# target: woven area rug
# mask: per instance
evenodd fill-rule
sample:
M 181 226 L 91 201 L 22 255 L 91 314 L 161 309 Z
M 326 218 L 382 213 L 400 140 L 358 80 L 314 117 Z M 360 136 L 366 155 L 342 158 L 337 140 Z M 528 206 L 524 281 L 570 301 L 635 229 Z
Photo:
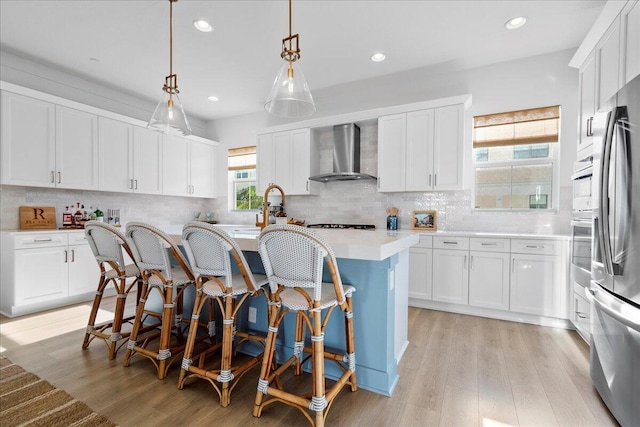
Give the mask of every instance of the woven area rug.
M 0 427 L 17 426 L 116 426 L 105 417 L 95 412 L 85 404 L 75 399 L 70 395 L 62 390 L 56 388 L 46 381 L 16 365 L 6 358 L 0 358 Z

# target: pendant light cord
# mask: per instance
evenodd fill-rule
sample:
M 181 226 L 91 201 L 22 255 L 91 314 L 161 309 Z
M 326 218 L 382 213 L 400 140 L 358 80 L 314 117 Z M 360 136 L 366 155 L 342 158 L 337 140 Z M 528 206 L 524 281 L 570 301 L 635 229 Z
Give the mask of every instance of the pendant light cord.
M 289 0 L 289 37 L 293 36 L 292 35 L 292 0 Z
M 173 2 L 178 0 L 169 0 L 170 2 L 170 26 L 169 24 L 170 30 L 170 75 L 173 75 L 172 66 L 172 62 L 173 57 L 172 53 L 173 37 L 173 20 L 172 16 L 173 6 Z

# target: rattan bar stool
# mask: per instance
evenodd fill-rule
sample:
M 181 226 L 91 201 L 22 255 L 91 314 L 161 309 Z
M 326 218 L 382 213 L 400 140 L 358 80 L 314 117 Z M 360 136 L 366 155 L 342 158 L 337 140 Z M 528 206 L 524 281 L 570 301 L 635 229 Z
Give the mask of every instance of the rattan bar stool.
M 186 260 L 172 238 L 152 225 L 139 222 L 127 223 L 126 234 L 134 259 L 142 273 L 141 295 L 127 346 L 123 366 L 129 366 L 132 357 L 139 355 L 146 357 L 156 366 L 158 379 L 164 379 L 171 364 L 181 353 L 184 348 L 184 339 L 183 322 L 189 322 L 182 319 L 183 309 L 183 295 L 186 288 L 191 285 L 195 285 L 195 278 Z M 148 298 L 154 290 L 158 292 L 162 304 L 162 308 L 147 307 Z M 159 330 L 155 327 L 153 333 L 143 334 L 149 328 L 145 321 L 150 316 L 160 319 L 161 324 Z M 177 262 L 177 266 L 172 266 L 170 256 Z M 159 338 L 157 346 L 150 344 Z M 175 334 L 176 340 L 172 343 L 172 333 Z
M 312 231 L 295 225 L 270 225 L 263 230 L 259 238 L 259 250 L 270 285 L 269 322 L 265 353 L 262 363 L 253 415 L 259 417 L 264 407 L 275 402 L 283 402 L 300 410 L 312 425 L 323 426 L 328 412 L 334 399 L 345 385 L 349 385 L 352 391 L 357 391 L 352 304 L 351 296 L 356 288 L 342 283 L 333 251 L 327 243 Z M 294 355 L 272 372 L 272 364 L 275 351 L 278 328 L 285 314 L 290 311 L 296 312 L 296 327 Z M 345 355 L 324 350 L 324 331 L 329 318 L 336 307 L 343 311 L 345 318 Z M 311 394 L 302 396 L 284 390 L 278 377 L 292 366 L 296 375 L 301 374 L 303 364 L 311 358 Z M 332 360 L 344 371 L 339 379 L 327 390 L 325 385 L 324 360 Z M 322 283 L 324 261 L 329 269 L 332 283 Z M 306 330 L 310 332 L 310 347 L 305 345 Z M 315 414 L 313 419 L 307 410 Z M 271 398 L 263 400 L 268 394 Z
M 117 352 L 125 342 L 129 335 L 129 331 L 123 332 L 122 328 L 123 324 L 132 320 L 134 316 L 124 317 L 127 296 L 134 287 L 138 288 L 141 277 L 139 270 L 135 263 L 125 265 L 123 250 L 132 260 L 133 256 L 123 234 L 116 228 L 108 224 L 96 221 L 88 221 L 85 226 L 85 235 L 100 269 L 100 276 L 82 345 L 82 349 L 87 349 L 90 343 L 97 338 L 102 340 L 108 348 L 110 361 L 115 359 Z M 117 295 L 114 318 L 99 325 L 95 325 L 104 292 L 111 283 Z
M 262 287 L 267 284 L 266 275 L 252 275 L 244 256 L 236 241 L 225 231 L 212 225 L 200 222 L 191 222 L 184 225 L 182 237 L 183 244 L 192 269 L 196 277 L 197 290 L 192 315 L 192 322 L 185 349 L 177 388 L 182 389 L 187 378 L 195 377 L 209 381 L 219 395 L 221 406 L 225 407 L 230 404 L 230 396 L 238 381 L 247 371 L 261 362 L 264 352 L 265 336 L 236 331 L 236 316 L 240 308 L 249 296 L 267 295 Z M 206 301 L 215 301 L 220 311 L 222 319 L 222 341 L 193 356 L 196 337 L 196 325 Z M 236 366 L 232 366 L 232 360 L 238 345 L 249 341 L 260 343 L 263 350 L 257 355 Z M 213 369 L 209 368 L 205 359 L 211 354 L 221 352 L 220 361 Z M 235 262 L 240 273 L 233 274 L 232 268 L 231 257 Z

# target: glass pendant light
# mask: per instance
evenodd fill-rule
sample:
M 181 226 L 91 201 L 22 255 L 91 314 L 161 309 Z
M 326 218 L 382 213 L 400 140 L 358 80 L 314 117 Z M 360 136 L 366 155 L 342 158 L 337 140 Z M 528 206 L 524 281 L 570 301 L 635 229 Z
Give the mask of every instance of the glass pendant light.
M 173 3 L 179 0 L 169 0 L 170 4 L 170 75 L 165 78 L 165 83 L 163 86 L 163 96 L 158 104 L 148 125 L 148 128 L 167 134 L 187 136 L 193 134 L 178 95 L 177 75 L 173 73 L 172 61 L 173 57 L 172 51 L 173 39 Z
M 301 68 L 298 62 L 295 62 L 300 59 L 300 52 L 298 44 L 298 34 L 292 35 L 291 0 L 289 0 L 289 37 L 282 39 L 282 51 L 281 56 L 283 62 L 275 79 L 269 95 L 265 103 L 265 108 L 267 112 L 278 116 L 291 118 L 308 116 L 313 114 L 316 110 L 316 106 Z

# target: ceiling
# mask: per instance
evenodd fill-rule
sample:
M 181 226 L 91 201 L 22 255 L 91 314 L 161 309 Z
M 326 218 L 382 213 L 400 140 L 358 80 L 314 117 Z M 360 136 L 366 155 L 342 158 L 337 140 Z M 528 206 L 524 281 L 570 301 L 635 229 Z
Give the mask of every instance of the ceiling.
M 605 4 L 605 0 L 473 1 L 400 1 L 294 0 L 293 5 L 293 33 L 300 33 L 301 65 L 312 92 L 337 85 L 407 70 L 451 62 L 467 68 L 578 47 Z M 156 103 L 160 98 L 164 77 L 169 74 L 169 2 L 164 0 L 116 1 L 0 0 L 0 49 L 125 91 Z M 288 35 L 288 3 L 284 1 L 208 1 L 180 0 L 174 7 L 174 71 L 177 75 L 181 99 L 187 113 L 208 120 L 260 111 L 280 64 L 281 40 Z M 527 25 L 517 30 L 507 31 L 503 25 L 510 17 L 527 16 Z M 215 27 L 212 33 L 197 32 L 191 23 L 196 19 L 206 19 Z M 387 60 L 375 64 L 368 59 L 376 51 L 385 52 Z M 206 98 L 215 94 L 221 100 L 213 103 Z

